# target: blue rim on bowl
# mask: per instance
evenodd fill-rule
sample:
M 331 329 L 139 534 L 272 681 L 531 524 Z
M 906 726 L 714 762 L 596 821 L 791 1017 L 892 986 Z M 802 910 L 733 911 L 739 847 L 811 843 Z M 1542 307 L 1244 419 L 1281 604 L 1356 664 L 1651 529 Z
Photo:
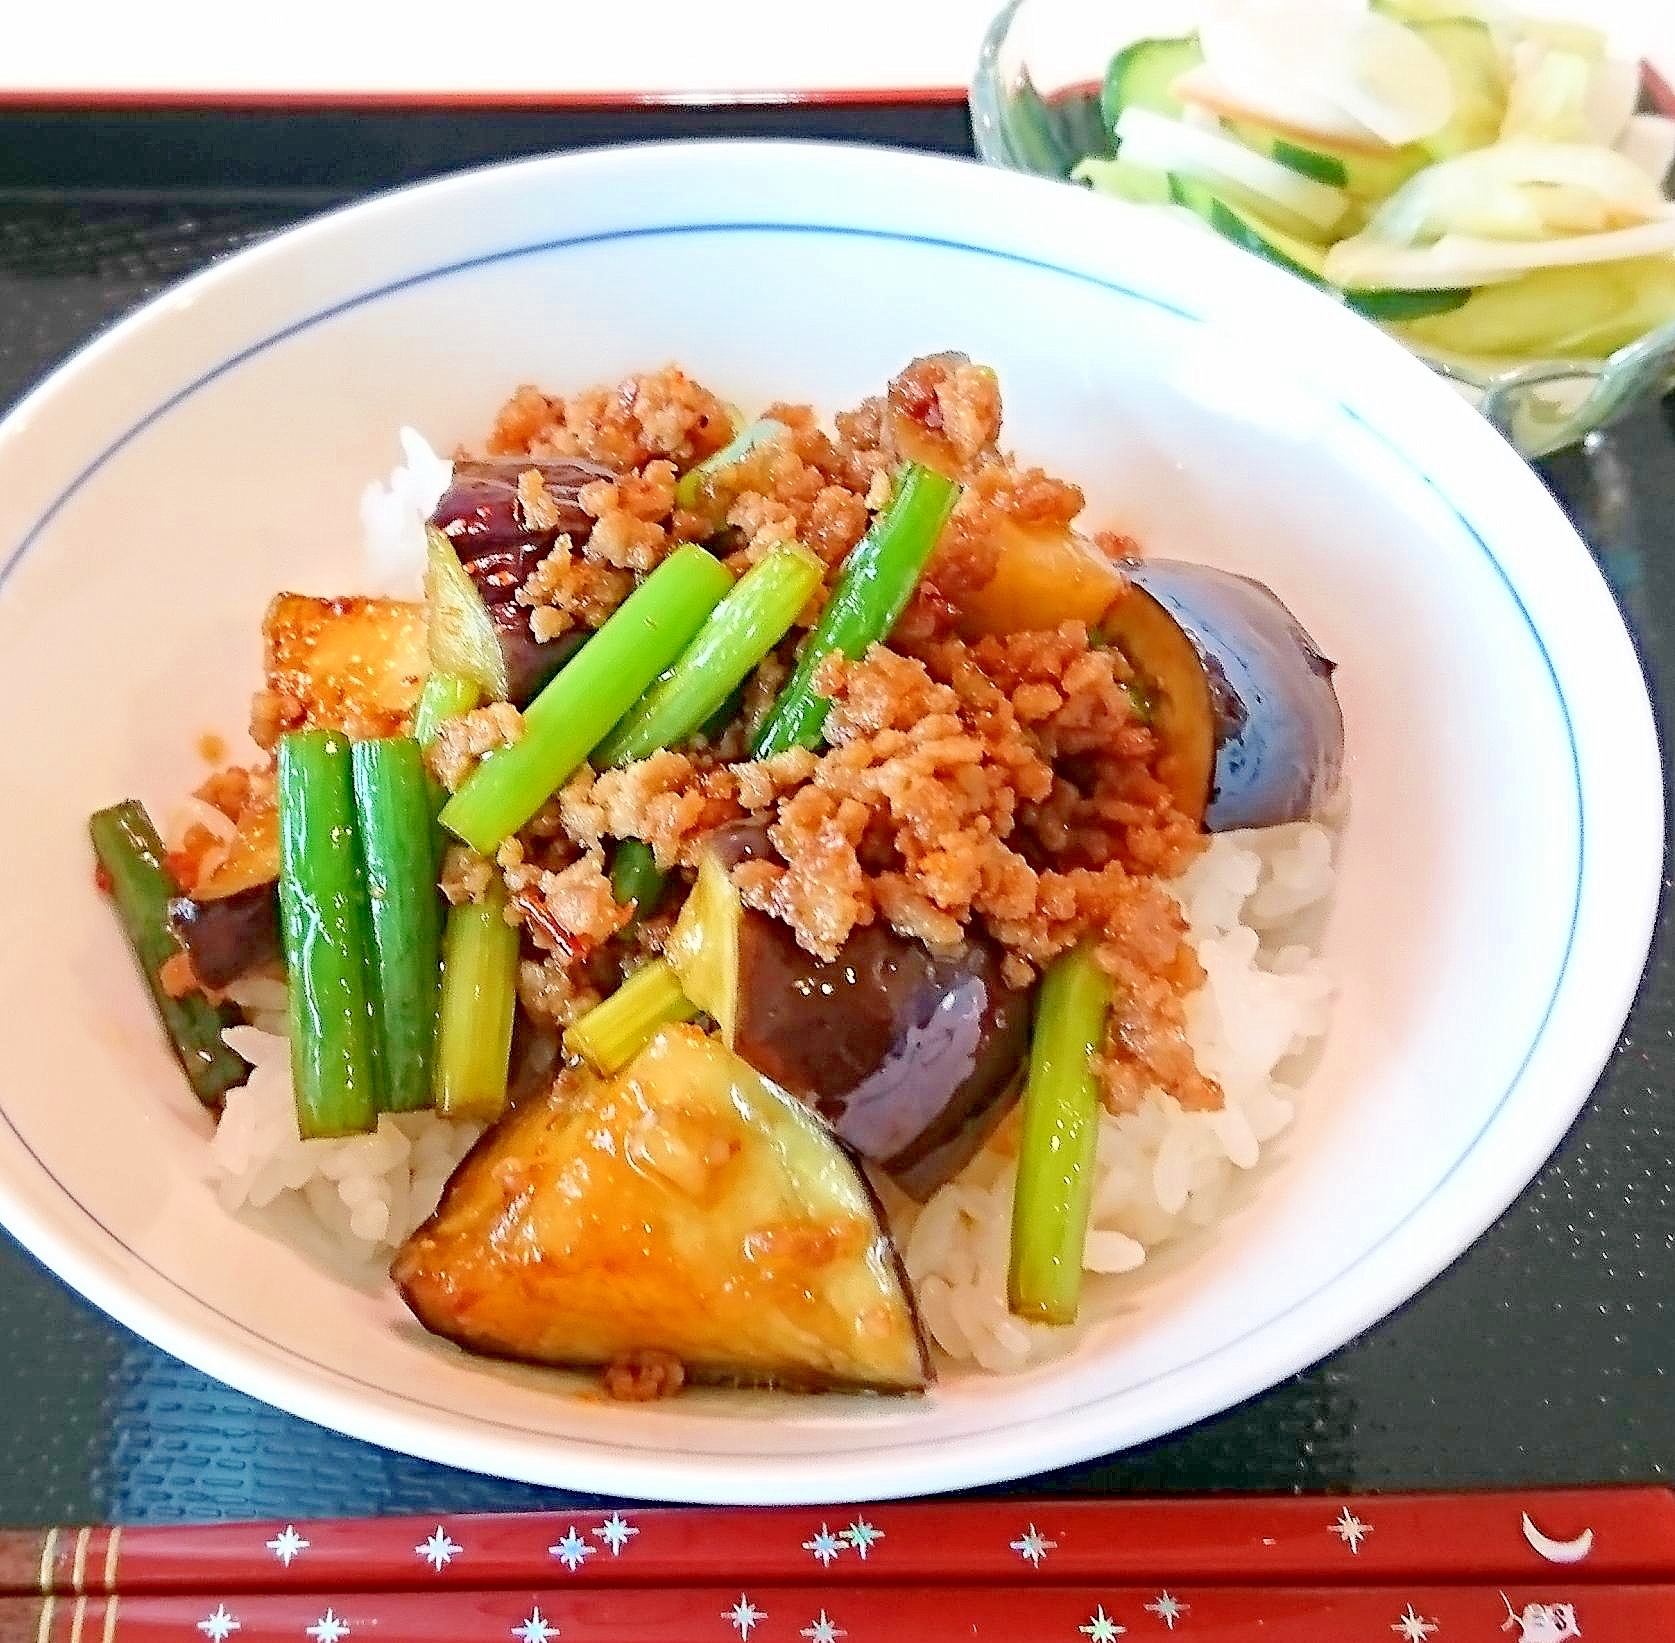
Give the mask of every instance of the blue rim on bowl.
M 1535 359 L 1487 370 L 1482 363 L 1414 349 L 1426 363 L 1456 386 L 1523 456 L 1532 460 L 1565 449 L 1675 387 L 1675 320 L 1600 359 Z M 987 29 L 968 94 L 975 146 L 984 163 L 1068 181 L 1069 168 L 1086 149 L 1089 138 L 1104 142 L 1095 104 L 1098 64 L 1084 81 L 1047 96 L 1036 87 L 1013 29 L 1021 12 L 1041 0 L 1008 0 Z M 1654 72 L 1647 71 L 1648 94 L 1663 111 L 1675 114 L 1669 90 Z

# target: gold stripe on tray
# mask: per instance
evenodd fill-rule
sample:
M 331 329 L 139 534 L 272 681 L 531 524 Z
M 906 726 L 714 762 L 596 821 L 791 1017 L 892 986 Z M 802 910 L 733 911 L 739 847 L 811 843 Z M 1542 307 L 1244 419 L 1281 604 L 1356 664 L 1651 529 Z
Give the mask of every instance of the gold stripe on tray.
M 38 1582 L 40 1592 L 44 1595 L 52 1593 L 55 1581 L 55 1553 L 60 1530 L 55 1526 L 48 1530 L 44 1541 L 40 1560 Z

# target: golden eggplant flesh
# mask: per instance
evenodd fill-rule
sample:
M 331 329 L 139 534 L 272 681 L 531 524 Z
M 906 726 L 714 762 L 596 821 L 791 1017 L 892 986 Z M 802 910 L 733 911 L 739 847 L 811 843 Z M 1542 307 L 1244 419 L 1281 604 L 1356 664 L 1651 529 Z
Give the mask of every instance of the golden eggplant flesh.
M 693 1381 L 816 1389 L 922 1390 L 931 1377 L 929 1358 L 905 1278 L 864 1177 L 818 1118 L 695 1026 L 666 1027 L 624 1071 L 608 1081 L 580 1071 L 507 1114 L 457 1169 L 435 1214 L 400 1250 L 391 1271 L 407 1304 L 425 1327 L 475 1352 L 555 1366 L 603 1366 L 649 1351 L 672 1355 Z
M 267 688 L 291 703 L 298 718 L 311 727 L 338 730 L 356 739 L 399 734 L 406 726 L 429 670 L 425 605 L 418 602 L 362 597 L 324 598 L 282 593 L 272 601 L 263 620 Z

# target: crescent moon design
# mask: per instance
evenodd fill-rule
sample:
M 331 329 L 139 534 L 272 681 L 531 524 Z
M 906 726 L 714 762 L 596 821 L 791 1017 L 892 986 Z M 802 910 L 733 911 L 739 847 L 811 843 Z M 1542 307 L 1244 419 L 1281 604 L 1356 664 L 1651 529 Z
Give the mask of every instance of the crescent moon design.
M 1534 1551 L 1545 1560 L 1557 1564 L 1572 1564 L 1581 1562 L 1590 1554 L 1593 1544 L 1593 1531 L 1589 1527 L 1571 1541 L 1559 1541 L 1546 1536 L 1538 1528 L 1526 1511 L 1522 1516 L 1522 1528 L 1525 1539 Z

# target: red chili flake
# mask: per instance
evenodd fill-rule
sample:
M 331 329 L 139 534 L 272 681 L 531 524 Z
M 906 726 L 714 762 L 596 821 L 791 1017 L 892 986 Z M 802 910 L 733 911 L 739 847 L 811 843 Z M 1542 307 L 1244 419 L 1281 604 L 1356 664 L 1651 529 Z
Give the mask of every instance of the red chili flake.
M 578 937 L 556 921 L 546 903 L 524 890 L 511 897 L 511 903 L 522 915 L 539 942 L 569 963 L 575 963 L 587 957 L 593 944 Z
M 94 881 L 97 888 L 101 893 L 108 895 L 112 894 L 115 887 L 113 878 L 109 871 L 102 862 L 96 862 L 94 870 Z
M 930 426 L 940 426 L 940 408 L 934 386 L 921 377 L 904 373 L 892 386 L 897 403 L 907 415 Z M 929 420 L 934 415 L 938 419 L 934 423 Z

